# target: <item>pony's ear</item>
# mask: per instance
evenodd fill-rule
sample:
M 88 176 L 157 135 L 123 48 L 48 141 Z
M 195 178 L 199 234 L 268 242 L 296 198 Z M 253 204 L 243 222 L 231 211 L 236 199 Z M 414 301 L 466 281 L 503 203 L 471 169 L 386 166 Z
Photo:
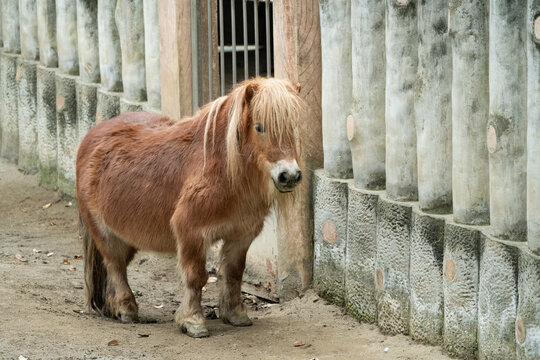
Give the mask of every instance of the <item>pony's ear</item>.
M 251 83 L 246 86 L 244 94 L 244 100 L 246 104 L 249 104 L 251 101 L 257 90 L 258 86 L 257 84 Z
M 297 82 L 293 84 L 293 86 L 296 90 L 299 94 L 300 93 L 302 86 L 299 82 Z

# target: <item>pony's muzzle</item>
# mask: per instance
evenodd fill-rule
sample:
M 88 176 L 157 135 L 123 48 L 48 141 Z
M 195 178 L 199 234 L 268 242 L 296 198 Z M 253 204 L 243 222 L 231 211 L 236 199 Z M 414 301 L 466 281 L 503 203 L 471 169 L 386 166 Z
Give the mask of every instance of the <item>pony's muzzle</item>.
M 292 191 L 302 180 L 302 173 L 296 161 L 296 160 L 289 161 L 281 160 L 274 164 L 271 171 L 271 175 L 275 186 L 277 190 L 283 193 Z

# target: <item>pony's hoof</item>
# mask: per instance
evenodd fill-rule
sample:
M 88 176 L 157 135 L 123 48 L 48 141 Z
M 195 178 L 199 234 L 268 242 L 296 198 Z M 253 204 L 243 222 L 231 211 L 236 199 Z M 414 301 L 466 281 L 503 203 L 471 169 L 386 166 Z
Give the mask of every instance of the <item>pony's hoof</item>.
M 232 312 L 227 314 L 222 314 L 221 317 L 222 321 L 226 324 L 230 324 L 230 325 L 242 327 L 243 326 L 250 326 L 253 324 L 251 320 L 247 315 L 246 313 L 236 313 Z
M 202 338 L 209 337 L 209 333 L 207 329 L 204 325 L 199 324 L 183 323 L 181 326 L 181 331 L 191 337 L 196 338 Z

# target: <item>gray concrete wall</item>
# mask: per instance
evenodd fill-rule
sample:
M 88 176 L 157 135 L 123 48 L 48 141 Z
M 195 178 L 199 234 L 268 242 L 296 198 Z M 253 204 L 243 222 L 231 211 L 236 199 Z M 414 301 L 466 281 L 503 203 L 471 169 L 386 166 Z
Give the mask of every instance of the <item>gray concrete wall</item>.
M 403 204 L 392 201 L 385 196 L 380 196 L 377 206 L 378 221 L 377 226 L 377 250 L 375 264 L 375 277 L 377 292 L 378 326 L 383 333 L 392 334 L 409 334 L 410 306 L 409 300 L 410 294 L 409 269 L 410 265 L 410 242 L 412 209 L 410 205 Z
M 37 7 L 36 0 L 19 0 L 19 16 L 20 32 L 21 54 L 24 59 L 31 60 L 39 60 L 38 32 L 37 13 Z
M 97 92 L 97 102 L 96 119 L 96 123 L 108 120 L 120 114 L 120 93 L 114 92 L 107 92 L 100 88 Z
M 386 132 L 386 189 L 389 200 L 416 200 L 418 196 L 417 179 L 417 146 L 414 108 L 416 75 L 418 60 L 417 0 L 386 0 L 386 95 L 385 110 Z
M 488 52 L 488 2 L 481 0 L 464 1 L 460 0 L 449 0 L 449 11 L 452 57 L 452 178 L 453 213 L 455 222 L 467 224 L 484 224 L 489 223 L 489 167 L 486 136 L 487 121 L 489 113 L 488 61 L 489 57 Z
M 317 170 L 314 174 L 314 183 L 313 187 L 314 197 L 314 285 L 322 296 L 333 303 L 344 305 L 345 297 L 345 271 L 346 261 L 345 256 L 347 237 L 348 181 L 328 178 L 323 171 Z
M 55 0 L 37 0 L 37 18 L 38 34 L 39 56 L 40 64 L 41 64 L 47 67 L 57 67 L 58 65 L 57 43 L 56 30 L 56 9 Z
M 115 92 L 122 91 L 122 64 L 120 42 L 115 20 L 115 13 L 117 0 L 98 0 L 98 18 L 99 58 L 101 81 L 102 87 L 104 91 L 110 91 Z
M 377 323 L 377 294 L 374 280 L 377 245 L 376 237 L 377 233 L 377 206 L 381 192 L 376 192 L 361 190 L 349 183 L 348 195 L 347 234 L 345 280 L 345 304 L 348 312 L 363 322 Z
M 97 91 L 99 87 L 99 83 L 91 83 L 91 84 L 78 80 L 76 87 L 77 113 L 78 138 L 80 143 L 88 131 L 96 124 L 97 104 Z
M 518 300 L 515 327 L 517 355 L 517 359 L 531 359 L 540 358 L 540 319 L 539 302 L 538 298 L 540 293 L 540 258 L 525 251 L 520 251 L 518 263 Z
M 443 267 L 444 316 L 443 347 L 450 356 L 466 359 L 476 358 L 477 349 L 478 307 L 479 259 L 480 232 L 476 229 L 456 224 L 449 221 L 445 224 Z
M 417 74 L 415 112 L 417 139 L 418 185 L 418 198 L 420 208 L 425 211 L 452 212 L 452 145 L 451 86 L 452 79 L 451 56 L 448 33 L 448 0 L 432 0 L 418 3 L 418 67 Z
M 465 359 L 536 359 L 540 354 L 540 310 L 540 299 L 535 282 L 539 275 L 540 257 L 532 254 L 526 245 L 492 237 L 489 226 L 473 226 L 458 224 L 452 220 L 452 215 L 436 215 L 423 212 L 418 202 L 398 202 L 387 199 L 384 191 L 376 192 L 357 189 L 351 182 L 327 177 L 322 169 L 315 172 L 314 189 L 314 242 L 315 250 L 314 273 L 314 286 L 322 296 L 334 303 L 345 306 L 350 314 L 365 322 L 376 322 L 382 332 L 392 334 L 399 333 L 410 334 L 413 339 L 419 342 L 442 346 L 449 355 Z
M 413 209 L 411 224 L 412 222 L 410 241 L 410 334 L 413 339 L 425 343 L 435 345 L 442 344 L 444 317 L 444 312 L 443 300 L 444 296 L 443 287 L 443 263 L 445 219 L 427 215 L 417 209 Z
M 486 236 L 481 237 L 479 282 L 478 301 L 478 359 L 511 359 L 516 357 L 516 340 L 515 333 L 516 311 L 518 298 L 517 283 L 518 249 L 492 240 Z
M 526 9 L 522 0 L 491 0 L 489 22 L 489 86 L 490 112 L 487 133 L 490 167 L 490 223 L 494 235 L 503 238 L 517 240 L 525 240 L 526 228 L 526 173 L 527 81 L 526 53 L 525 42 L 527 32 L 525 27 Z
M 382 45 L 385 40 L 385 6 L 384 1 L 374 0 L 351 0 L 352 66 L 352 95 L 351 112 L 347 119 L 347 136 L 351 150 L 355 184 L 358 188 L 376 190 L 385 188 L 385 49 Z
M 351 75 L 351 33 L 350 24 L 351 14 L 350 10 L 351 0 L 320 0 L 320 13 L 322 64 L 322 81 L 324 85 L 322 89 L 322 125 L 324 157 L 324 169 L 328 176 L 338 178 L 348 178 L 352 176 L 352 166 L 351 151 L 347 142 L 346 121 L 350 113 L 352 84 Z
M 527 135 L 527 212 L 528 240 L 529 248 L 534 252 L 540 255 L 540 165 L 537 160 L 540 159 L 540 144 L 538 140 L 540 136 L 540 37 L 540 0 L 528 0 L 527 23 L 527 35 L 525 41 L 527 45 L 527 63 L 528 77 L 527 94 L 527 116 L 528 120 Z

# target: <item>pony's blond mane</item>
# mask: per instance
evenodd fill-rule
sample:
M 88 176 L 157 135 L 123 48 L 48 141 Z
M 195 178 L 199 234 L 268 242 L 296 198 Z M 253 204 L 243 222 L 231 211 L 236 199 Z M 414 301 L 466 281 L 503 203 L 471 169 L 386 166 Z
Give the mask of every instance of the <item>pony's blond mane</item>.
M 226 137 L 226 157 L 227 171 L 230 181 L 234 183 L 235 175 L 243 169 L 239 151 L 240 146 L 238 134 L 242 132 L 242 117 L 245 103 L 246 91 L 250 85 L 254 91 L 249 106 L 250 115 L 254 123 L 260 123 L 265 130 L 266 134 L 276 140 L 279 147 L 285 142 L 296 145 L 297 151 L 300 158 L 301 147 L 299 135 L 299 123 L 303 102 L 288 80 L 269 78 L 258 78 L 246 81 L 235 86 L 227 96 L 220 97 L 200 110 L 204 114 L 200 114 L 206 119 L 205 125 L 203 150 L 204 156 L 204 166 L 206 166 L 206 155 L 209 147 L 214 145 L 216 125 L 219 112 L 226 103 L 228 108 L 228 121 Z M 212 144 L 208 144 L 211 133 Z

